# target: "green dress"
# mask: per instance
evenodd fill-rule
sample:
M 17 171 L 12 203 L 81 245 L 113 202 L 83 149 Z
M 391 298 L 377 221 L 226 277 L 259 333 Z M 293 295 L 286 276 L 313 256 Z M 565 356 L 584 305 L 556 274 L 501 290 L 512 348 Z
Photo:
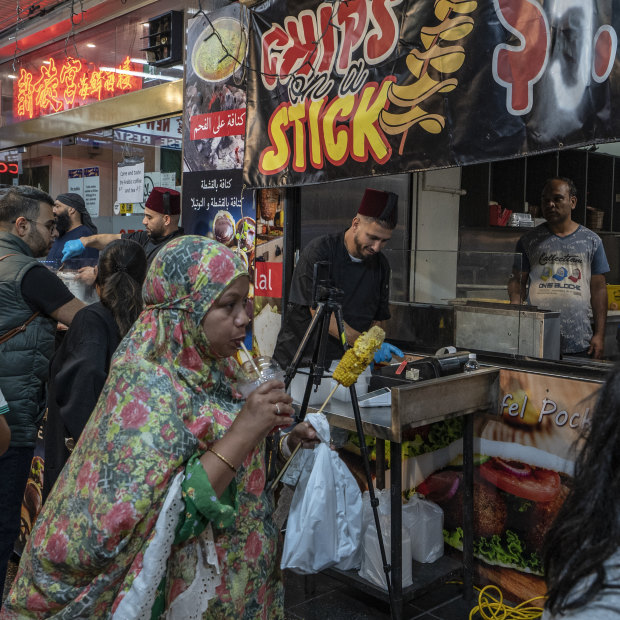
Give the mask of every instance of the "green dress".
M 234 387 L 238 366 L 236 360 L 213 358 L 200 320 L 230 283 L 246 273 L 240 260 L 229 249 L 204 237 L 184 236 L 167 244 L 150 267 L 144 287 L 145 309 L 114 355 L 108 379 L 87 426 L 33 528 L 15 582 L 0 614 L 0 619 L 29 618 L 85 619 L 104 618 L 277 618 L 283 617 L 283 593 L 276 553 L 278 532 L 271 518 L 274 498 L 265 491 L 264 444 L 249 454 L 225 493 L 218 500 L 197 458 L 229 429 L 243 403 Z

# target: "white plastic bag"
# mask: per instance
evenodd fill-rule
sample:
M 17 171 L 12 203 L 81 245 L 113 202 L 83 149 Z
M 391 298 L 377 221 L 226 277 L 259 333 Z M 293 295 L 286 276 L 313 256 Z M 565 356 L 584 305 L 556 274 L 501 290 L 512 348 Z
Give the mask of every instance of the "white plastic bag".
M 362 558 L 359 576 L 380 587 L 387 590 L 387 586 L 376 527 L 374 521 L 367 526 L 362 539 Z M 405 588 L 412 585 L 411 539 L 407 531 L 403 529 L 401 538 L 402 560 L 402 587 Z M 387 562 L 391 562 L 391 540 L 388 522 L 382 518 L 380 519 Z
M 379 501 L 377 509 L 382 530 L 388 529 L 388 533 L 390 528 L 391 500 L 391 492 L 389 488 L 387 489 L 374 489 L 375 497 Z M 372 525 L 375 526 L 374 515 L 371 504 L 370 495 L 368 491 L 364 491 L 362 498 L 362 534 L 363 536 L 368 526 Z
M 333 566 L 345 571 L 360 567 L 360 550 L 362 518 L 362 499 L 357 483 L 345 464 L 329 446 L 329 426 L 324 414 L 307 414 L 306 419 L 316 430 L 321 442 L 314 450 L 314 464 L 302 471 L 291 503 L 284 543 L 281 566 L 302 574 L 312 574 Z
M 416 561 L 424 563 L 432 563 L 444 555 L 443 522 L 443 511 L 441 507 L 430 501 L 422 498 L 415 493 L 403 507 L 403 527 L 410 532 L 412 557 Z
M 387 588 L 374 516 L 370 500 L 369 492 L 365 491 L 362 498 L 363 508 L 362 560 L 359 576 L 384 589 Z M 386 554 L 387 561 L 391 563 L 391 489 L 375 489 L 375 497 L 379 500 L 378 513 Z M 403 527 L 401 535 L 402 559 L 402 587 L 412 586 L 411 537 L 403 519 Z

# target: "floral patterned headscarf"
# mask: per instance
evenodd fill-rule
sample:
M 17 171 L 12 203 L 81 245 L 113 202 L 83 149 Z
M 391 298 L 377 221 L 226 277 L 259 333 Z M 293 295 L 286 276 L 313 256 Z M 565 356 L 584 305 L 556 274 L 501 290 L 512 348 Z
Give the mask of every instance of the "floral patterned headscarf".
M 150 267 L 143 287 L 144 309 L 129 336 L 137 347 L 136 353 L 143 356 L 145 360 L 161 364 L 169 363 L 192 385 L 203 383 L 207 375 L 218 370 L 228 377 L 233 375 L 237 364 L 230 359 L 219 360 L 212 357 L 209 344 L 200 323 L 205 315 L 230 284 L 239 277 L 248 274 L 243 261 L 228 248 L 217 242 L 201 236 L 182 236 L 170 242 L 160 251 Z

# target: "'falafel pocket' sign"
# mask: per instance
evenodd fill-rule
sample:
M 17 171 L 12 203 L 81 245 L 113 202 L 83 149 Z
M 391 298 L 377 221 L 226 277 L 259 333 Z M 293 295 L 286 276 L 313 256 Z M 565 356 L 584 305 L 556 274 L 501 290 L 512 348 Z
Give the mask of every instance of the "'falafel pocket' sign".
M 245 184 L 251 187 L 307 184 L 354 177 L 458 165 L 505 158 L 585 143 L 611 141 L 620 136 L 620 64 L 616 61 L 620 14 L 602 0 L 503 0 L 420 0 L 411 4 L 396 0 L 294 0 L 270 0 L 252 10 L 252 34 L 249 47 L 248 110 L 244 172 Z

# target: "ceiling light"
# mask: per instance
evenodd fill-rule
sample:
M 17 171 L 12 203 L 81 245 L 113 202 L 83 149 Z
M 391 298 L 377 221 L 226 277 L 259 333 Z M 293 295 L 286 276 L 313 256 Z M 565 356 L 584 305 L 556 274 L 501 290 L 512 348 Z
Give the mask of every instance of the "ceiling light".
M 95 48 L 96 46 L 96 45 L 92 43 L 88 43 L 87 42 L 86 47 L 91 48 Z
M 135 76 L 153 80 L 175 81 L 179 78 L 166 76 L 161 75 L 151 74 L 143 72 L 126 70 L 110 67 L 100 67 L 101 71 L 109 72 L 113 72 L 118 74 Z

